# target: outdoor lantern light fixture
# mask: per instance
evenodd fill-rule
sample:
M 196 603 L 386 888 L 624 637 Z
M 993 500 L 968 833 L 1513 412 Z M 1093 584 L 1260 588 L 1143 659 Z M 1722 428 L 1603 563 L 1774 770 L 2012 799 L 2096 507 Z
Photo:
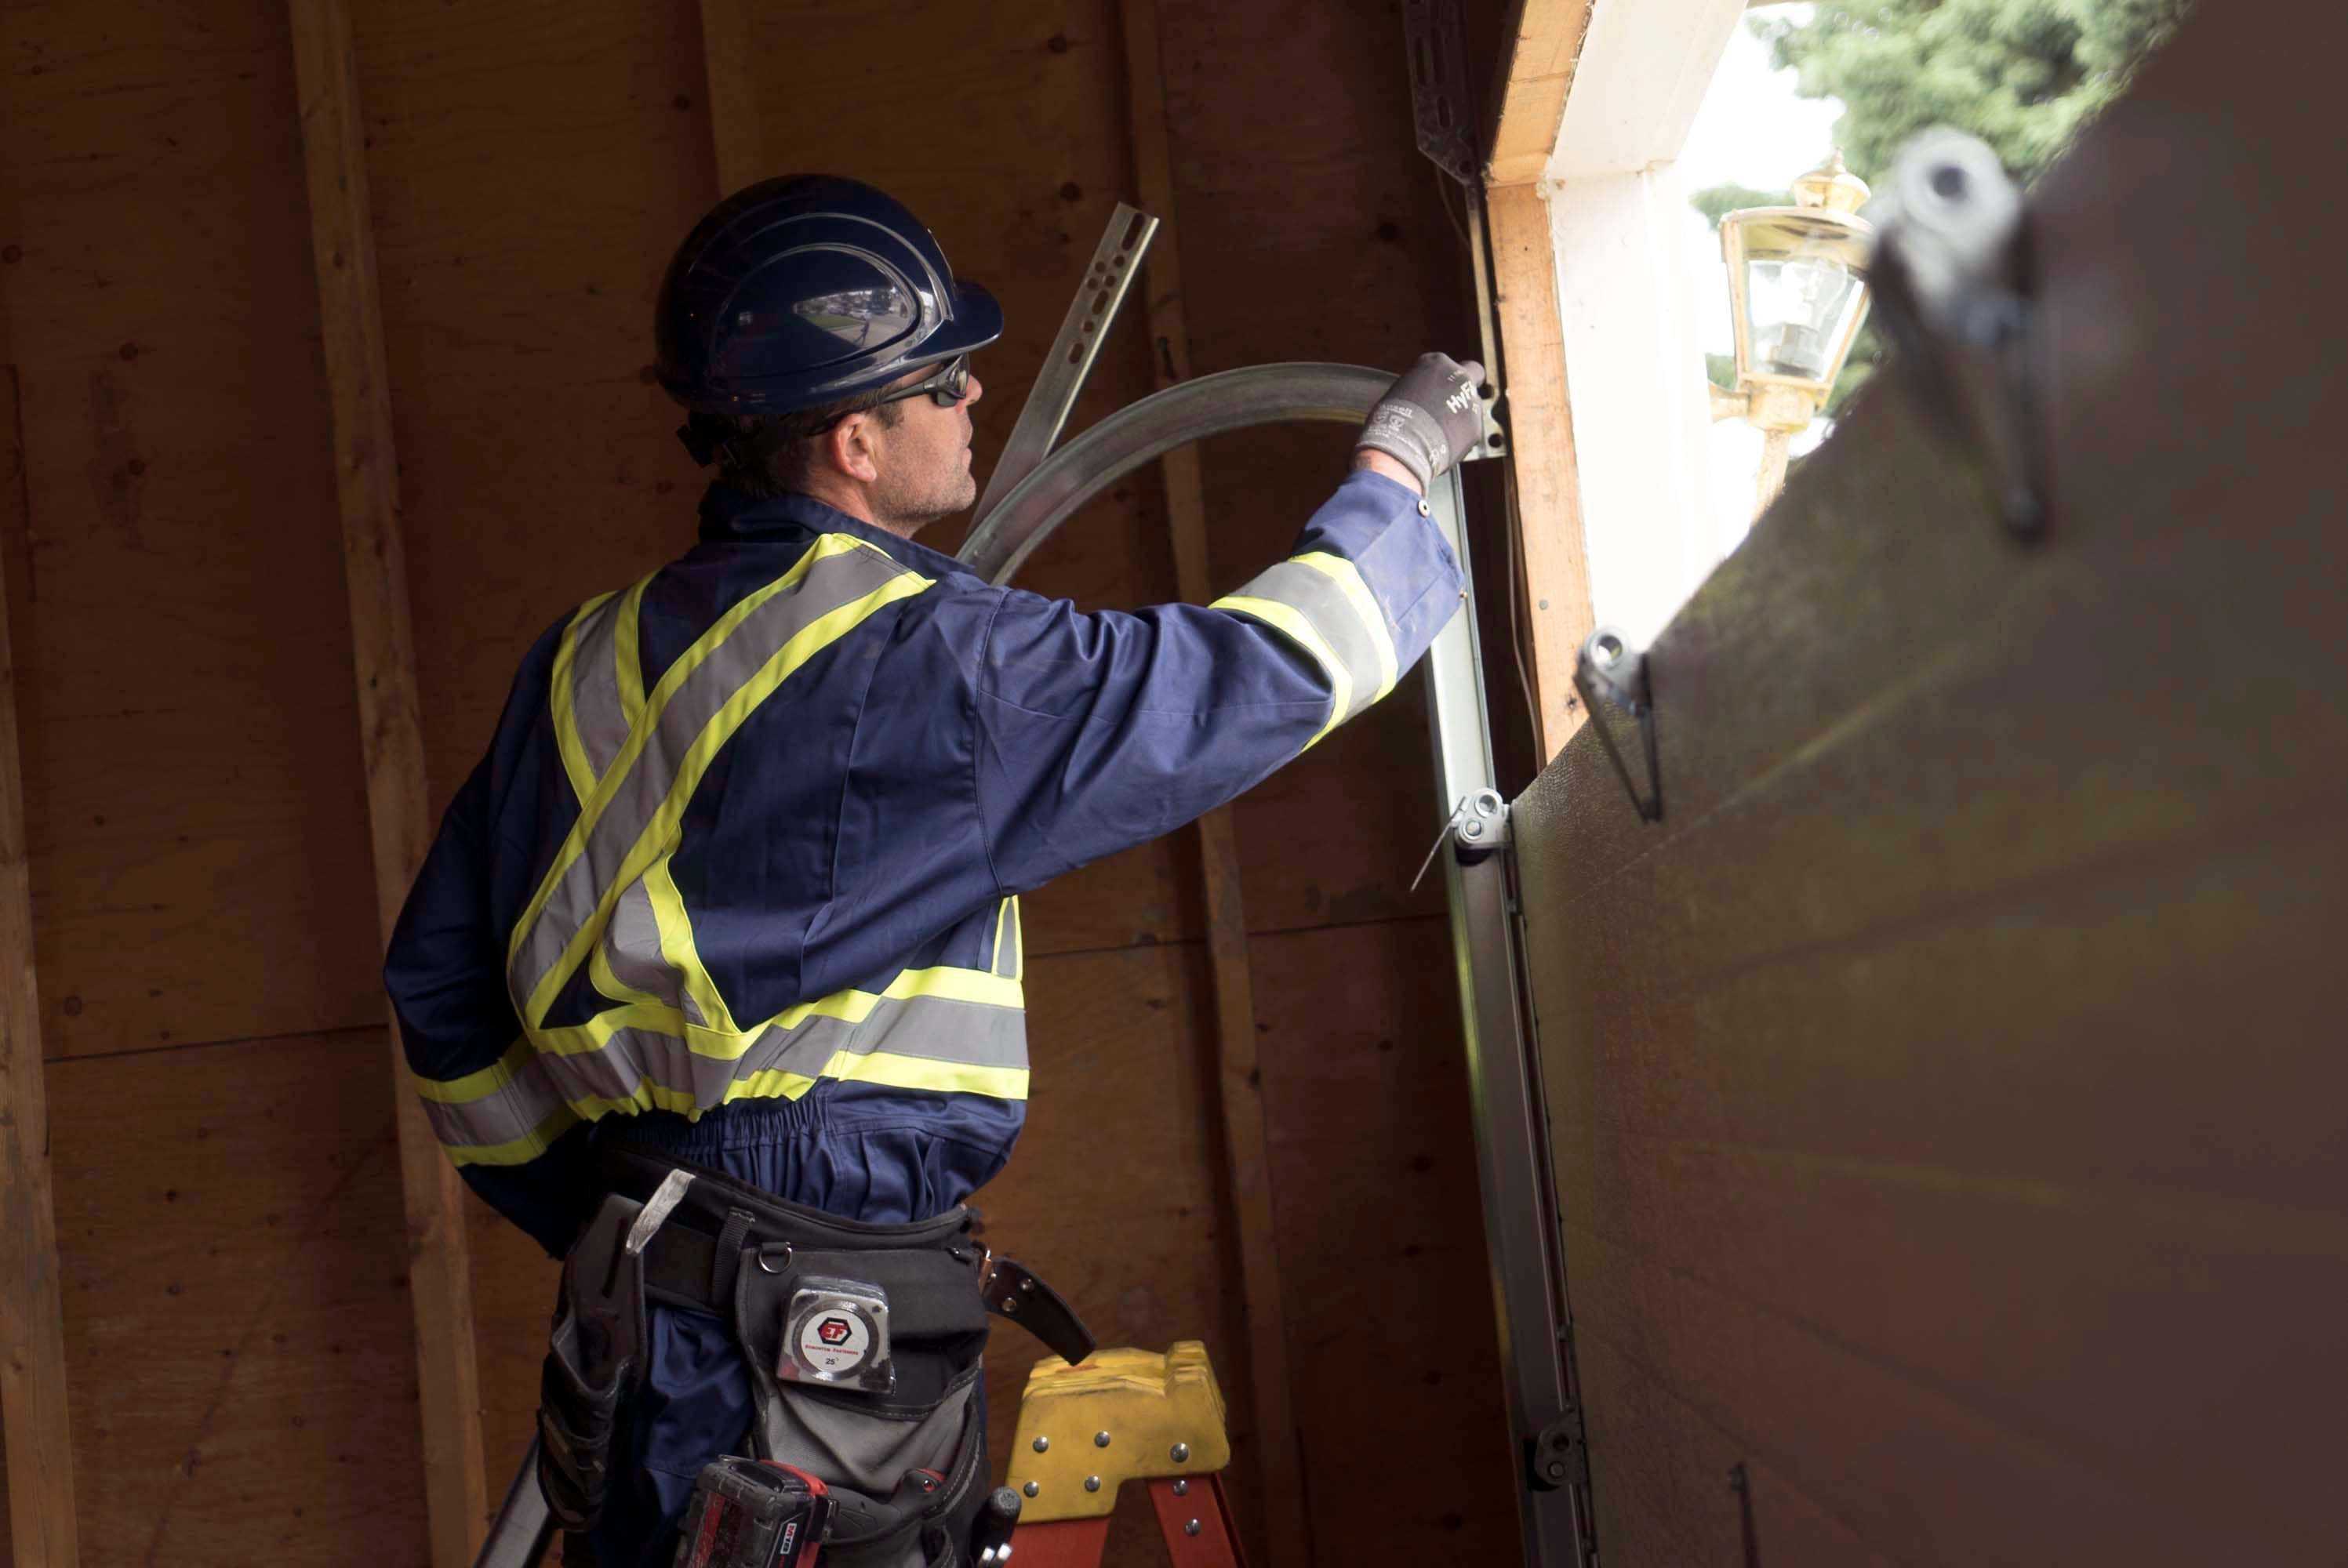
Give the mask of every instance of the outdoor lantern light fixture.
M 1794 183 L 1795 206 L 1746 209 L 1725 214 L 1718 226 L 1729 280 L 1735 342 L 1736 385 L 1734 393 L 1713 389 L 1714 419 L 1740 415 L 1764 432 L 1765 441 L 1756 509 L 1766 507 L 1783 484 L 1791 437 L 1807 425 L 1826 401 L 1866 315 L 1872 226 L 1856 212 L 1869 196 L 1869 185 L 1847 170 L 1838 152 Z

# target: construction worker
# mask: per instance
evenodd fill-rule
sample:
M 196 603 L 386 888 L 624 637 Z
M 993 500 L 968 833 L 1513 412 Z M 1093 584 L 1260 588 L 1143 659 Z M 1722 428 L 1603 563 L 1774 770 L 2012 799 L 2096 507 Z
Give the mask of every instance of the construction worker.
M 1461 579 L 1422 495 L 1478 438 L 1478 368 L 1429 354 L 1395 384 L 1365 426 L 1350 475 L 1307 523 L 1290 557 L 1217 604 L 1098 613 L 985 582 L 912 536 L 973 504 L 971 354 L 999 336 L 1001 310 L 983 288 L 953 277 L 932 233 L 883 192 L 843 178 L 796 177 L 753 185 L 711 210 L 675 254 L 656 304 L 658 378 L 689 413 L 680 436 L 717 475 L 700 506 L 700 543 L 642 580 L 563 613 L 525 656 L 488 753 L 453 800 L 394 936 L 386 972 L 415 1080 L 437 1132 L 475 1192 L 559 1256 L 570 1256 L 541 1415 L 542 1482 L 558 1519 L 605 1568 L 666 1563 L 703 1466 L 726 1453 L 798 1465 L 842 1499 L 824 1559 L 840 1568 L 932 1563 L 961 1550 L 987 1486 L 978 1361 L 991 1308 L 963 1202 L 1008 1160 L 1027 1100 L 1018 896 L 1065 871 L 1169 832 L 1242 792 L 1388 692 L 1461 603 Z M 1024 1302 L 1049 1343 L 1072 1341 L 1048 1287 L 1023 1279 Z M 640 1259 L 619 1237 L 658 1225 Z

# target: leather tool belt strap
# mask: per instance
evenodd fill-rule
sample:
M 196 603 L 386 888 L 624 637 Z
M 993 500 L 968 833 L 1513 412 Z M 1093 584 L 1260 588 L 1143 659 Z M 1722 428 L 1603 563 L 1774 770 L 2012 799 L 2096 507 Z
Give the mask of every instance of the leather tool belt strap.
M 705 1168 L 613 1143 L 598 1152 L 610 1190 L 640 1202 L 649 1199 L 672 1171 L 684 1170 L 695 1178 L 644 1253 L 644 1288 L 647 1300 L 733 1317 L 737 1297 L 737 1276 L 747 1254 L 772 1272 L 837 1273 L 873 1282 L 886 1289 L 894 1331 L 915 1338 L 980 1332 L 990 1313 L 1019 1325 L 1073 1365 L 1090 1356 L 1096 1341 L 1058 1293 L 1014 1261 L 994 1254 L 973 1236 L 978 1215 L 964 1205 L 912 1225 L 875 1225 L 849 1220 L 783 1200 Z

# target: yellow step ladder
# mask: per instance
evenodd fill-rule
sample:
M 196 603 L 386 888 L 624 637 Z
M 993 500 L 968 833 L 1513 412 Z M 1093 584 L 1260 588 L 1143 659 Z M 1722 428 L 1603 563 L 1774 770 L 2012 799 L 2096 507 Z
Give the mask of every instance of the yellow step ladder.
M 1119 1490 L 1126 1481 L 1146 1481 L 1175 1568 L 1240 1568 L 1243 1564 L 1221 1478 L 1230 1458 L 1224 1403 L 1201 1341 L 1176 1341 L 1163 1355 L 1134 1348 L 1103 1349 L 1076 1366 L 1049 1356 L 1034 1367 L 1025 1391 L 1007 1481 L 1022 1500 L 1012 1554 L 1019 1568 L 1097 1568 Z

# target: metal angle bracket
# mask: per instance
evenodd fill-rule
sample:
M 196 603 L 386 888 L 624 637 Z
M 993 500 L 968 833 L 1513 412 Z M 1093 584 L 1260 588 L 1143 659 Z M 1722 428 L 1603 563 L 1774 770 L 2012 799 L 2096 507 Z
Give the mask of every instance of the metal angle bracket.
M 1404 20 L 1417 146 L 1444 173 L 1473 190 L 1478 184 L 1478 160 L 1469 131 L 1470 118 L 1457 0 L 1406 0 Z
M 1064 427 L 1109 327 L 1121 306 L 1160 221 L 1123 202 L 1118 203 L 972 517 L 973 531 L 1049 456 Z
M 1663 798 L 1652 692 L 1645 652 L 1632 649 L 1622 633 L 1612 626 L 1600 626 L 1586 639 L 1578 656 L 1572 682 L 1642 821 L 1659 822 L 1663 815 Z M 1636 723 L 1642 738 L 1647 784 L 1644 791 L 1633 777 L 1615 734 L 1610 710 L 1620 712 Z

